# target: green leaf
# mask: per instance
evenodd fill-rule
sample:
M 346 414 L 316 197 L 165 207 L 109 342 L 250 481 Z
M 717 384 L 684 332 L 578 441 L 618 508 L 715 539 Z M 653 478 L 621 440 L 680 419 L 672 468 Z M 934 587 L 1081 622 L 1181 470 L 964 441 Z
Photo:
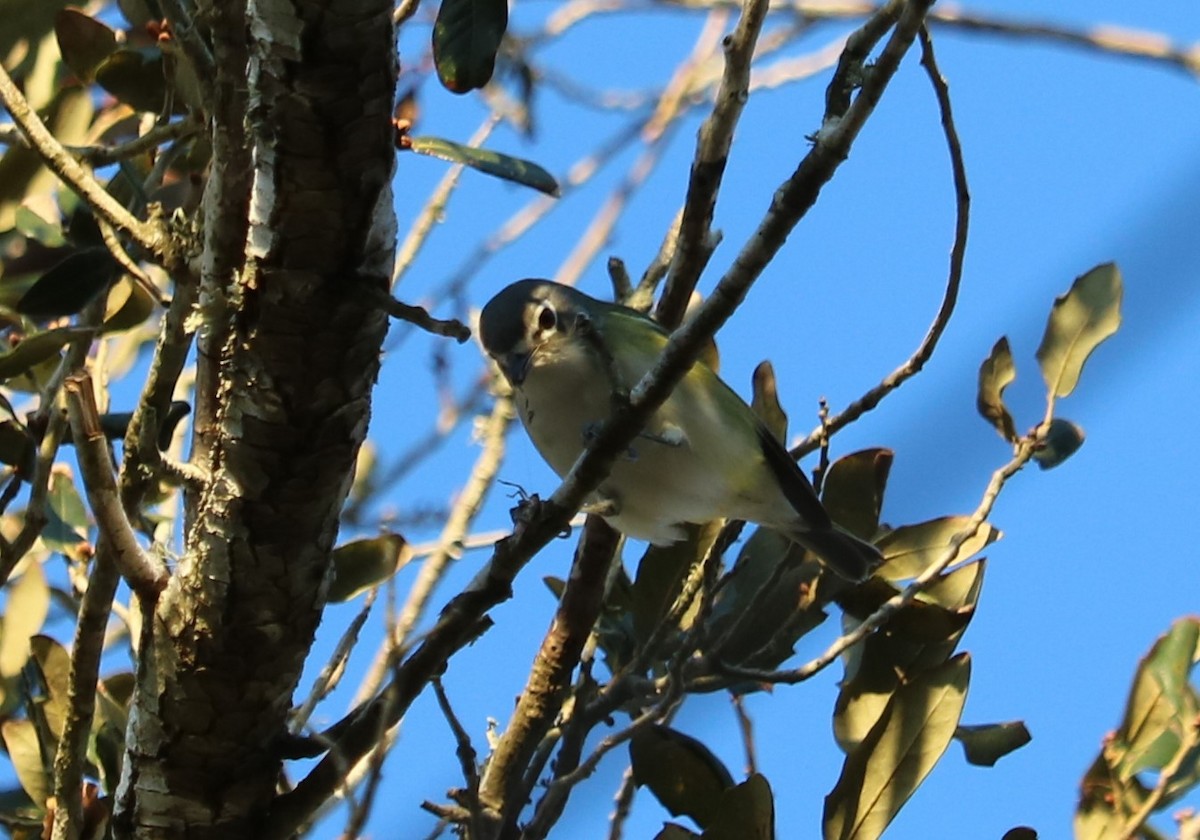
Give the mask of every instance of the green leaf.
M 417 153 L 439 158 L 453 163 L 465 165 L 487 174 L 524 185 L 555 197 L 559 196 L 559 185 L 552 175 L 536 163 L 488 150 L 467 146 L 437 137 L 422 136 L 411 138 L 411 150 Z
M 640 644 L 647 641 L 660 621 L 664 619 L 681 590 L 691 568 L 703 559 L 719 532 L 720 523 L 709 523 L 705 525 L 685 525 L 687 537 L 667 546 L 650 545 L 640 561 L 631 593 L 631 609 L 635 634 Z M 689 626 L 698 604 L 694 603 L 682 617 L 682 630 Z
M 707 635 L 711 639 L 723 639 L 719 654 L 725 661 L 755 667 L 774 668 L 793 654 L 793 646 L 798 639 L 825 620 L 826 614 L 821 607 L 826 600 L 816 585 L 822 566 L 814 559 L 808 558 L 793 542 L 776 531 L 760 526 L 746 541 L 731 572 L 714 603 L 710 620 L 711 628 Z
M 1074 840 L 1126 840 L 1127 835 L 1121 830 L 1128 815 L 1137 811 L 1150 792 L 1135 777 L 1127 783 L 1119 783 L 1114 779 L 1112 770 L 1103 755 L 1099 755 L 1085 774 L 1081 784 L 1081 795 L 1074 821 Z
M 15 420 L 0 421 L 0 462 L 12 466 L 22 469 L 31 468 L 32 463 L 31 459 L 34 445 L 28 431 L 24 425 Z
M 1190 671 L 1200 652 L 1200 618 L 1186 617 L 1176 621 L 1165 635 L 1159 638 L 1138 665 L 1122 723 L 1105 750 L 1121 782 L 1146 769 L 1160 769 L 1174 758 L 1181 745 L 1187 727 L 1192 726 L 1200 708 L 1200 701 L 1188 678 Z
M 977 409 L 982 416 L 991 423 L 1005 440 L 1015 443 L 1018 439 L 1013 419 L 1003 400 L 1003 393 L 1007 386 L 1015 380 L 1016 374 L 1013 360 L 1007 337 L 1001 337 L 993 347 L 988 357 L 980 367 L 978 379 L 977 402 Z
M 722 794 L 733 785 L 733 779 L 725 767 L 707 747 L 698 740 L 665 726 L 653 725 L 637 731 L 631 739 L 629 749 L 634 780 L 637 785 L 648 787 L 657 800 L 674 816 L 687 815 L 705 829 L 718 815 Z
M 877 574 L 890 581 L 901 580 L 916 577 L 940 557 L 956 535 L 966 527 L 970 517 L 962 516 L 948 516 L 913 525 L 899 527 L 882 537 L 877 544 L 884 557 L 884 564 L 877 570 Z M 1002 532 L 985 522 L 972 538 L 960 547 L 955 562 L 961 562 L 1002 537 Z
M 95 70 L 95 80 L 114 97 L 139 112 L 160 113 L 167 103 L 169 91 L 162 51 L 156 46 L 136 48 L 122 48 L 115 51 L 100 63 Z M 172 113 L 184 113 L 184 102 L 178 100 L 173 102 Z
M 106 314 L 101 330 L 102 334 L 109 334 L 134 328 L 145 322 L 155 310 L 156 301 L 141 284 L 134 281 L 126 274 L 113 285 L 109 291 L 106 307 Z
M 81 81 L 90 82 L 99 64 L 117 49 L 116 33 L 105 24 L 77 9 L 67 8 L 59 11 L 55 17 L 54 27 L 60 51 L 64 62 Z
M 1033 457 L 1041 469 L 1051 469 L 1065 461 L 1081 447 L 1085 439 L 1085 435 L 1081 427 L 1071 421 L 1057 417 L 1052 419 L 1045 435 L 1034 452 Z
M 47 523 L 41 535 L 42 541 L 51 550 L 79 560 L 79 544 L 87 542 L 89 521 L 87 510 L 70 474 L 62 468 L 55 468 L 51 475 L 49 490 L 46 503 Z
M 9 719 L 0 724 L 0 733 L 20 784 L 39 809 L 45 810 L 46 801 L 52 791 L 53 781 L 44 761 L 34 724 L 28 720 Z
M 41 630 L 49 610 L 50 594 L 40 563 L 30 562 L 21 577 L 9 587 L 7 606 L 3 618 L 3 635 L 0 639 L 0 678 L 8 678 L 19 673 L 30 656 L 30 638 Z
M 0 381 L 11 379 L 24 373 L 42 363 L 55 357 L 63 347 L 73 341 L 93 335 L 95 331 L 89 328 L 60 327 L 28 335 L 11 350 L 0 354 Z
M 27 205 L 23 205 L 16 210 L 15 219 L 15 229 L 20 233 L 30 239 L 34 240 L 49 249 L 60 248 L 66 244 L 61 225 L 57 219 L 53 221 L 44 218 L 31 207 Z
M 959 722 L 970 677 L 970 658 L 963 652 L 934 670 L 922 671 L 894 694 L 877 723 L 845 760 L 841 774 L 831 793 L 826 797 L 823 827 L 825 840 L 873 840 L 880 836 L 899 810 L 921 783 L 946 749 Z
M 1074 390 L 1084 364 L 1093 350 L 1119 328 L 1122 285 L 1120 271 L 1114 263 L 1105 263 L 1077 278 L 1068 292 L 1055 300 L 1037 356 L 1050 394 L 1055 397 L 1066 397 Z
M 448 90 L 460 94 L 485 86 L 492 77 L 496 56 L 507 25 L 508 8 L 506 0 L 443 0 L 438 12 L 432 35 L 433 55 L 439 79 Z
M 352 541 L 336 548 L 332 557 L 335 575 L 327 596 L 330 602 L 342 602 L 347 601 L 388 579 L 407 563 L 411 556 L 406 540 L 398 533 L 387 533 L 377 537 Z
M 71 664 L 70 655 L 64 646 L 46 635 L 38 634 L 30 638 L 31 659 L 38 669 L 45 692 L 44 696 L 36 698 L 42 705 L 42 712 L 52 734 L 56 739 L 60 738 L 70 709 L 68 694 L 68 682 Z
M 781 443 L 786 441 L 788 418 L 778 399 L 777 382 L 773 366 L 770 361 L 763 361 L 754 370 L 752 379 L 753 387 L 752 409 L 767 428 Z
M 953 735 L 963 745 L 965 756 L 968 762 L 974 765 L 991 767 L 1001 758 L 1030 742 L 1031 736 L 1023 721 L 1013 721 L 1002 723 L 970 726 L 960 725 Z
M 22 297 L 16 307 L 17 311 L 34 319 L 50 319 L 74 314 L 82 309 L 116 279 L 121 268 L 105 247 L 82 249 L 70 254 L 44 274 Z
M 823 482 L 822 501 L 834 522 L 861 539 L 870 540 L 876 536 L 887 481 L 894 456 L 892 450 L 884 448 L 873 448 L 852 453 L 836 460 L 830 466 Z
M 886 625 L 855 648 L 858 654 L 849 661 L 834 709 L 834 734 L 839 745 L 846 753 L 855 748 L 876 724 L 894 693 L 909 676 L 942 665 L 953 653 L 975 610 L 983 582 L 985 563 L 981 560 L 966 564 L 938 579 L 914 601 L 899 611 Z M 848 629 L 899 591 L 883 581 L 874 579 L 855 589 L 856 594 L 869 589 L 868 601 L 844 605 L 847 611 L 844 620 Z
M 773 795 L 769 784 L 763 775 L 755 773 L 740 784 L 725 791 L 721 797 L 715 818 L 702 835 L 702 840 L 772 840 L 775 836 Z

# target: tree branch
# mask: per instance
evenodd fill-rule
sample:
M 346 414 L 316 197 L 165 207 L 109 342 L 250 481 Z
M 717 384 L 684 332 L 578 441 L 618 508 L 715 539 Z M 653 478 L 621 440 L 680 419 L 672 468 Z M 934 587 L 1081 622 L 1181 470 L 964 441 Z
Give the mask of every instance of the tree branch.
M 167 258 L 172 240 L 165 226 L 159 223 L 139 221 L 103 188 L 90 171 L 84 168 L 52 134 L 31 107 L 5 69 L 0 65 L 0 98 L 34 150 L 41 156 L 47 167 L 93 208 L 97 215 L 114 227 L 126 233 L 146 251 L 165 263 L 170 262 Z
M 931 357 L 955 309 L 962 277 L 969 230 L 970 196 L 961 144 L 954 121 L 948 87 L 937 65 L 932 43 L 926 28 L 921 29 L 922 64 L 934 88 L 951 163 L 955 200 L 956 223 L 947 279 L 942 301 L 930 327 L 913 355 L 875 386 L 836 415 L 825 420 L 811 431 L 804 440 L 790 450 L 793 458 L 800 458 L 820 447 L 822 442 L 875 407 L 888 395 L 921 370 Z
M 106 538 L 113 552 L 113 560 L 121 575 L 144 603 L 153 604 L 167 583 L 168 575 L 165 565 L 154 560 L 139 544 L 121 503 L 108 450 L 108 441 L 101 428 L 91 378 L 84 370 L 67 378 L 64 385 L 74 442 L 87 496 L 94 513 L 100 533 Z
M 674 262 L 664 293 L 656 309 L 656 318 L 670 330 L 680 323 L 693 290 L 715 247 L 711 228 L 717 197 L 731 148 L 733 133 L 748 98 L 750 67 L 756 43 L 769 6 L 768 0 L 745 0 L 735 31 L 724 40 L 725 66 L 713 109 L 700 129 L 681 221 Z

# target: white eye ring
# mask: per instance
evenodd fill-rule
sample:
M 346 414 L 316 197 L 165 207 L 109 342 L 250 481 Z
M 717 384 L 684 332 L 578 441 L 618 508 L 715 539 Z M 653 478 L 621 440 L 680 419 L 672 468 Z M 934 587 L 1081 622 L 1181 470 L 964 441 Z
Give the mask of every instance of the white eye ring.
M 536 329 L 539 334 L 543 334 L 551 332 L 557 327 L 557 315 L 552 305 L 547 302 L 543 302 L 537 313 L 536 320 Z

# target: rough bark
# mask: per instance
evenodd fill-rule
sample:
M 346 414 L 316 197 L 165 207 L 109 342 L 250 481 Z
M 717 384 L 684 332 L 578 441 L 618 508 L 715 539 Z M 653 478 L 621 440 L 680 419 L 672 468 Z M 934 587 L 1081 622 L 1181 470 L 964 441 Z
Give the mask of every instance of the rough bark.
M 369 304 L 364 283 L 385 287 L 394 251 L 395 231 L 390 185 L 394 153 L 390 121 L 396 71 L 391 3 L 378 0 L 336 0 L 332 3 L 261 0 L 249 4 L 215 3 L 208 17 L 217 69 L 211 118 L 217 157 L 206 195 L 201 288 L 197 410 L 193 460 L 209 474 L 203 489 L 188 495 L 186 546 L 174 576 L 146 623 L 116 822 L 117 831 L 147 837 L 193 838 L 254 836 L 269 811 L 281 768 L 275 750 L 321 612 L 330 553 L 359 445 L 364 440 L 387 317 Z

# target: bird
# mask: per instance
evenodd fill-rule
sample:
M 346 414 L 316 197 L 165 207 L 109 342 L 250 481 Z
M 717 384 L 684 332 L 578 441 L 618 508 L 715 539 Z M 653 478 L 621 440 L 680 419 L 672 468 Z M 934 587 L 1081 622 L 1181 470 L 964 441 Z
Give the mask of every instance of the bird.
M 695 362 L 585 503 L 585 510 L 597 513 L 625 536 L 667 546 L 686 537 L 685 525 L 723 518 L 752 522 L 778 531 L 815 555 L 840 577 L 861 582 L 883 561 L 877 548 L 834 524 L 809 481 L 783 445 L 741 398 L 704 361 Z M 633 309 L 596 299 L 570 286 L 532 277 L 511 283 L 487 301 L 479 316 L 480 343 L 511 386 L 518 415 L 539 454 L 560 477 L 565 477 L 605 420 L 654 365 L 670 337 L 659 323 Z

